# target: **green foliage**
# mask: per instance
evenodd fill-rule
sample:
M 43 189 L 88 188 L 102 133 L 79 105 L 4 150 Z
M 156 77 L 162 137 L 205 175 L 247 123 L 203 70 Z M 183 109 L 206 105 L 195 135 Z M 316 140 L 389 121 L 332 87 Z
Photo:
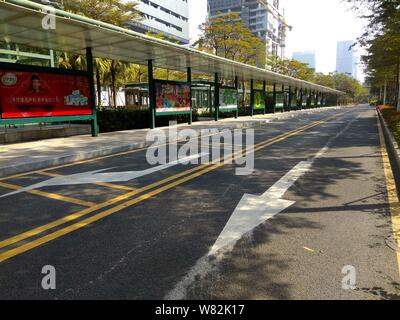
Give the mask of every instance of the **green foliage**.
M 140 20 L 141 16 L 139 12 L 136 8 L 138 3 L 133 1 L 113 0 L 64 0 L 64 10 L 118 26 L 125 27 L 134 21 Z M 98 104 L 100 103 L 101 89 L 102 86 L 110 86 L 111 90 L 110 100 L 113 106 L 117 108 L 116 96 L 117 88 L 126 83 L 133 81 L 137 72 L 136 66 L 125 62 L 106 59 L 94 58 L 94 68 L 97 90 L 97 96 Z M 63 68 L 82 70 L 86 70 L 86 59 L 84 55 L 64 53 L 60 53 L 58 57 L 59 66 Z
M 218 55 L 228 59 L 262 67 L 266 66 L 273 71 L 303 80 L 319 84 L 346 92 L 349 96 L 349 100 L 355 100 L 360 93 L 365 93 L 361 84 L 356 80 L 346 75 L 336 74 L 325 75 L 321 74 L 316 74 L 314 69 L 310 68 L 305 64 L 293 59 L 282 59 L 272 54 L 266 52 L 266 43 L 261 40 L 256 36 L 252 34 L 251 30 L 244 26 L 241 22 L 240 15 L 236 13 L 229 13 L 220 15 L 210 19 L 200 27 L 202 34 L 200 38 L 195 44 L 199 50 Z M 245 87 L 249 84 L 244 81 L 241 87 Z M 245 105 L 244 97 L 240 103 Z
M 266 60 L 266 43 L 252 33 L 251 30 L 242 24 L 238 13 L 230 13 L 226 14 L 222 14 L 216 17 L 210 19 L 199 27 L 202 32 L 202 34 L 199 39 L 195 44 L 198 49 L 213 54 L 232 60 L 252 65 L 265 66 Z
M 380 106 L 379 108 L 384 118 L 386 123 L 387 123 L 389 128 L 398 144 L 400 145 L 400 112 L 397 111 L 395 107 Z
M 368 21 L 364 34 L 360 37 L 359 42 L 367 51 L 366 55 L 362 57 L 365 67 L 367 75 L 367 81 L 371 88 L 371 92 L 382 99 L 382 87 L 387 84 L 388 99 L 392 104 L 396 104 L 400 110 L 399 92 L 400 84 L 400 0 L 345 0 L 352 3 L 355 11 L 362 17 Z
M 136 10 L 138 3 L 133 1 L 113 0 L 64 0 L 64 8 L 65 10 L 97 20 L 123 27 L 133 21 L 140 19 L 140 14 L 138 10 Z
M 271 70 L 279 73 L 297 78 L 302 80 L 309 81 L 313 81 L 315 70 L 309 67 L 305 64 L 299 61 L 292 59 L 281 59 L 278 57 L 271 56 L 268 60 L 266 64 L 270 66 Z

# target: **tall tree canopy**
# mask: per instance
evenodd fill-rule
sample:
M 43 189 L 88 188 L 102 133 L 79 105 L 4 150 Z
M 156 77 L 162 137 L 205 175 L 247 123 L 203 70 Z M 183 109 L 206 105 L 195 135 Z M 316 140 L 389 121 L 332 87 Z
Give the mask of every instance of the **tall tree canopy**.
M 81 15 L 118 26 L 122 27 L 126 27 L 132 22 L 140 20 L 141 16 L 137 8 L 138 3 L 133 1 L 117 0 L 64 0 L 64 10 Z M 121 85 L 129 81 L 130 78 L 133 78 L 134 68 L 130 63 L 105 59 L 96 58 L 94 61 L 94 68 L 96 81 L 97 95 L 97 101 L 100 106 L 101 102 L 101 86 L 110 85 L 110 100 L 113 106 L 117 107 L 117 88 Z M 70 55 L 66 53 L 62 53 L 59 58 L 59 62 L 60 66 L 68 68 L 82 69 L 86 68 L 86 61 L 84 56 L 80 55 Z
M 249 29 L 241 23 L 240 15 L 237 13 L 228 13 L 211 18 L 205 23 L 200 26 L 202 33 L 199 39 L 195 44 L 198 49 L 204 51 L 229 59 L 247 64 L 256 65 L 264 67 L 266 63 L 266 43 L 252 33 L 250 29 Z
M 352 3 L 355 11 L 363 18 L 367 19 L 368 23 L 364 34 L 360 37 L 359 42 L 367 51 L 366 55 L 362 57 L 362 61 L 364 62 L 367 76 L 367 82 L 370 84 L 372 93 L 378 94 L 382 100 L 382 87 L 386 85 L 386 90 L 389 94 L 388 101 L 396 105 L 400 111 L 400 0 L 348 0 L 346 1 Z
M 138 3 L 134 1 L 114 0 L 64 0 L 64 8 L 65 10 L 91 18 L 118 26 L 125 26 L 133 21 L 139 20 L 141 16 L 137 8 Z

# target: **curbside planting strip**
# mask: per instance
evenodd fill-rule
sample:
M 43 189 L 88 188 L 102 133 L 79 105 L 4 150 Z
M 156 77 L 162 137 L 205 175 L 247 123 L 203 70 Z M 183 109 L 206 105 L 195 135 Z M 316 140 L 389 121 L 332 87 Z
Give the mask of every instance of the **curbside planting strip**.
M 391 161 L 395 180 L 396 180 L 397 190 L 400 190 L 400 149 L 398 144 L 388 126 L 380 110 L 376 109 L 377 114 L 382 127 L 384 136 L 388 150 L 389 157 Z

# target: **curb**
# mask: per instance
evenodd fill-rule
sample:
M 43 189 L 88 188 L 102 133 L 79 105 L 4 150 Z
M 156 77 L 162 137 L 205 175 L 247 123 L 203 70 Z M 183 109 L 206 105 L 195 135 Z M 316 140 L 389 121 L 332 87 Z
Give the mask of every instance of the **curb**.
M 388 152 L 389 156 L 394 164 L 396 165 L 396 168 L 393 168 L 394 173 L 398 173 L 393 176 L 395 176 L 396 184 L 400 185 L 399 175 L 400 171 L 400 150 L 399 146 L 394 137 L 392 133 L 388 127 L 385 121 L 381 112 L 377 108 L 377 113 L 381 124 L 383 129 L 383 132 L 387 147 L 389 149 Z
M 68 164 L 75 162 L 93 159 L 114 154 L 131 151 L 148 147 L 152 145 L 151 143 L 144 141 L 108 148 L 103 148 L 86 152 L 77 152 L 66 155 L 38 161 L 32 161 L 4 167 L 0 167 L 0 178 L 25 172 L 32 171 Z M 282 114 L 272 119 L 256 119 L 244 123 L 224 124 L 222 121 L 216 124 L 222 129 L 234 130 L 235 129 L 246 129 L 255 128 L 272 122 L 285 120 L 293 118 L 297 115 L 313 113 L 314 112 L 307 112 L 309 110 L 303 110 L 306 112 L 291 113 Z M 314 109 L 317 110 L 329 110 L 333 108 L 335 109 L 339 107 L 328 107 L 321 109 Z M 184 140 L 178 140 L 178 142 L 182 142 Z M 178 128 L 183 125 L 178 125 Z
M 109 148 L 103 148 L 96 150 L 85 152 L 77 152 L 72 154 L 34 162 L 21 163 L 16 165 L 0 167 L 0 177 L 4 177 L 29 171 L 33 171 L 55 166 L 69 164 L 75 162 L 93 159 L 114 154 L 131 151 L 148 147 L 154 143 L 144 141 L 141 143 L 138 142 Z M 239 129 L 248 129 L 257 127 L 270 122 L 269 118 L 264 120 L 255 120 L 249 123 L 241 123 L 226 125 L 220 122 L 219 125 L 221 129 L 226 129 L 230 130 Z M 178 140 L 178 142 L 184 141 L 183 138 L 182 140 Z

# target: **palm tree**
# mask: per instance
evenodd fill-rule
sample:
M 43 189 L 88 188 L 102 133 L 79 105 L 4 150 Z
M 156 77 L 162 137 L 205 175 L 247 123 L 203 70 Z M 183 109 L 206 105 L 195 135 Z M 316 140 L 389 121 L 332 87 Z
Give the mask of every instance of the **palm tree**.
M 99 58 L 95 58 L 93 62 L 96 82 L 97 98 L 97 106 L 101 108 L 101 96 L 102 84 L 101 77 L 105 78 L 105 74 L 110 68 L 110 60 Z

